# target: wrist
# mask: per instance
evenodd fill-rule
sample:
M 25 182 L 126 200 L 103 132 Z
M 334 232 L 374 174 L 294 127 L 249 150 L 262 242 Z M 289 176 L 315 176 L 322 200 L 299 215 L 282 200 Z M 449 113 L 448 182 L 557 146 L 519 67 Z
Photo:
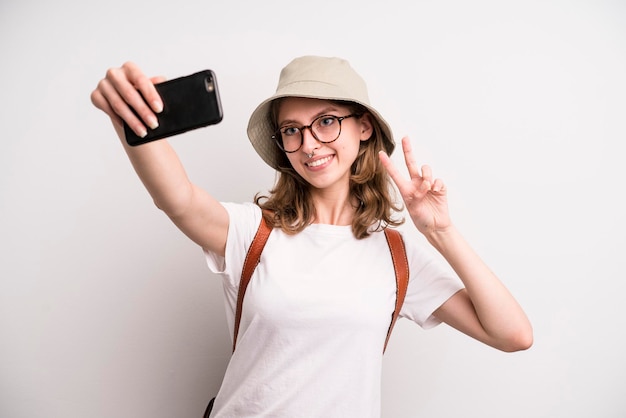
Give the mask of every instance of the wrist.
M 430 231 L 424 234 L 429 243 L 434 247 L 441 252 L 448 247 L 458 240 L 459 236 L 458 230 L 456 228 L 453 224 L 451 224 L 444 228 L 437 228 Z

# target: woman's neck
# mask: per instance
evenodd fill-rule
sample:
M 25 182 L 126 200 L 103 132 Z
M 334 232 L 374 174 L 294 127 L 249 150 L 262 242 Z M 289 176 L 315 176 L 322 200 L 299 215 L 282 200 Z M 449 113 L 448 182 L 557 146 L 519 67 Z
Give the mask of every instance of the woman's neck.
M 355 215 L 357 201 L 347 193 L 332 193 L 328 191 L 312 190 L 311 193 L 316 212 L 316 216 L 314 223 L 320 224 L 339 225 L 351 225 Z

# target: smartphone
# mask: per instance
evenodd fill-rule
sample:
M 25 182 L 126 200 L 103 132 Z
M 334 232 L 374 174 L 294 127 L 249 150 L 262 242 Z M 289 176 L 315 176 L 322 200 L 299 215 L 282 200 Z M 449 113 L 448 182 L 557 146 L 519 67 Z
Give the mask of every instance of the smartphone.
M 136 135 L 128 125 L 124 123 L 125 136 L 128 144 L 134 146 L 186 132 L 195 129 L 219 123 L 224 118 L 215 73 L 211 70 L 204 70 L 190 75 L 170 80 L 154 85 L 163 102 L 163 112 L 156 114 L 159 124 L 156 129 L 148 129 L 148 134 L 142 138 Z

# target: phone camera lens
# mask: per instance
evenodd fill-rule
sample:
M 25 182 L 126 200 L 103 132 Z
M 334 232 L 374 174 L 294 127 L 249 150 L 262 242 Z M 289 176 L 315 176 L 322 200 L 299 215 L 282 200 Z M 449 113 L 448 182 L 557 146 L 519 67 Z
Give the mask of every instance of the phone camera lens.
M 212 78 L 208 77 L 206 78 L 205 79 L 205 87 L 207 91 L 207 92 L 211 93 L 213 92 L 215 88 Z

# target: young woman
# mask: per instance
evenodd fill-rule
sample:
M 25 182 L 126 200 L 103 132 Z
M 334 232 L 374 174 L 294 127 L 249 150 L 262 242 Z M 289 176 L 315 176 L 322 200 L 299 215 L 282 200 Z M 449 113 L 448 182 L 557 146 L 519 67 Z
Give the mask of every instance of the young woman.
M 153 83 L 163 80 L 147 78 L 132 62 L 110 70 L 91 95 L 94 105 L 109 115 L 134 168 L 157 205 L 191 239 L 204 249 L 210 269 L 223 277 L 231 330 L 242 268 L 246 254 L 266 209 L 273 229 L 248 289 L 234 352 L 213 408 L 212 417 L 379 417 L 382 353 L 396 296 L 394 269 L 383 230 L 400 225 L 392 191 L 394 182 L 415 227 L 450 264 L 441 263 L 410 233 L 403 233 L 411 279 L 400 315 L 426 328 L 444 322 L 475 339 L 503 351 L 525 350 L 532 345 L 532 328 L 525 314 L 511 294 L 466 242 L 449 218 L 444 182 L 433 178 L 430 167 L 417 165 L 408 138 L 401 140 L 410 178 L 404 178 L 388 158 L 395 146 L 391 130 L 381 115 L 370 105 L 365 83 L 344 59 L 307 56 L 294 59 L 282 70 L 276 94 L 260 104 L 249 119 L 248 137 L 261 158 L 281 174 L 268 196 L 257 196 L 254 203 L 222 203 L 190 182 L 178 158 L 165 139 L 130 148 L 124 141 L 123 120 L 140 136 L 158 125 L 157 116 L 163 105 Z

